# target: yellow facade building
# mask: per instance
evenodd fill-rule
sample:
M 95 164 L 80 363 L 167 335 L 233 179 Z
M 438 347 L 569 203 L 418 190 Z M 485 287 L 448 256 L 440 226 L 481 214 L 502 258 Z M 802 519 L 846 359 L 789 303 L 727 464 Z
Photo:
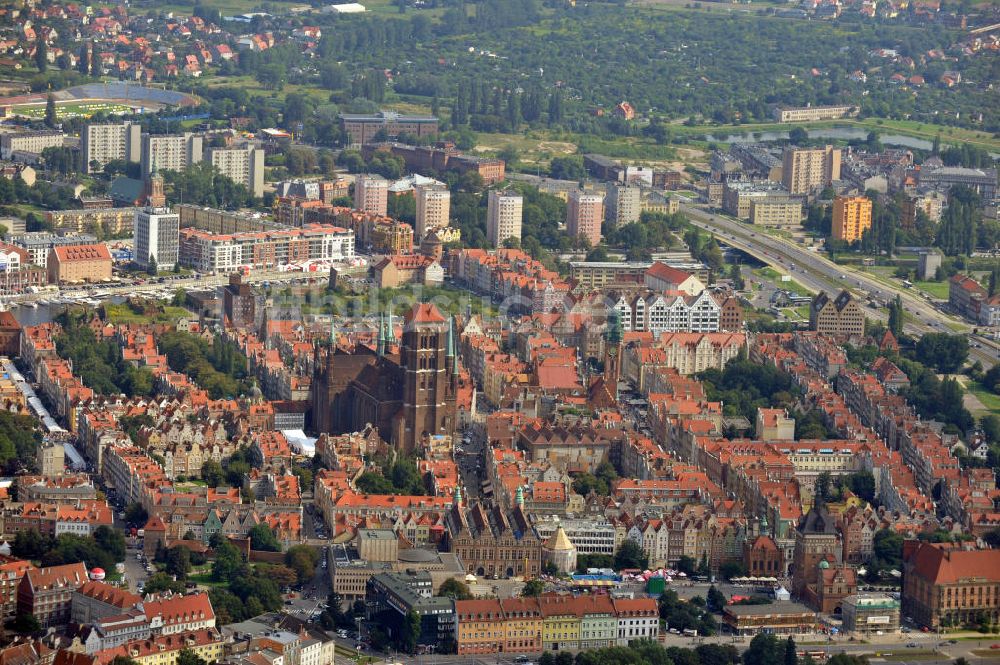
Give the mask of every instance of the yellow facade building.
M 864 196 L 849 197 L 845 196 L 838 196 L 834 199 L 832 221 L 832 237 L 850 243 L 860 240 L 863 235 L 872 225 L 872 201 Z

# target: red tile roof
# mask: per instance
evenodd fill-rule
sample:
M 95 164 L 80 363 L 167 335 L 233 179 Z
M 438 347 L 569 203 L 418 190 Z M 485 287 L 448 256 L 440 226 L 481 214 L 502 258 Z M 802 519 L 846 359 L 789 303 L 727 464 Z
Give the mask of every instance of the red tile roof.
M 102 244 L 93 244 L 91 245 L 82 245 L 58 246 L 53 248 L 57 258 L 60 262 L 73 261 L 83 261 L 104 260 L 111 261 L 112 258 L 106 245 Z
M 404 321 L 407 323 L 442 323 L 446 321 L 445 317 L 441 313 L 439 309 L 434 304 L 428 303 L 417 303 L 405 316 Z

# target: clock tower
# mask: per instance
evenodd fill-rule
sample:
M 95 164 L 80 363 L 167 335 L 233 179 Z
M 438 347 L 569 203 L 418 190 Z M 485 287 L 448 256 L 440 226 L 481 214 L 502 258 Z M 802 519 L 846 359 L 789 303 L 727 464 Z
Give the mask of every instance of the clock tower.
M 620 313 L 612 308 L 606 320 L 605 339 L 604 379 L 607 386 L 612 389 L 614 397 L 618 400 L 618 383 L 620 376 L 622 345 L 623 334 Z

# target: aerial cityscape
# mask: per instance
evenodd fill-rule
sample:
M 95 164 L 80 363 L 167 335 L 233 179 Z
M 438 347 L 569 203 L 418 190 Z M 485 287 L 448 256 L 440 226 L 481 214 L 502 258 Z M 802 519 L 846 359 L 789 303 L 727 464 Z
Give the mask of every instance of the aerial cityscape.
M 1000 5 L 994 0 L 166 0 L 0 0 L 0 665 L 773 665 L 1000 662 Z

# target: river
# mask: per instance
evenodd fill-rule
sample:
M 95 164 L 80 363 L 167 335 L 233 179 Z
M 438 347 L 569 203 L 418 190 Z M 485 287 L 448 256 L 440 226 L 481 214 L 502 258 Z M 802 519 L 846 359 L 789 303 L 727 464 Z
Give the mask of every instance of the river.
M 70 306 L 83 307 L 91 307 L 87 305 L 48 304 L 50 305 L 39 305 L 35 308 L 24 306 L 11 307 L 10 310 L 17 321 L 24 327 L 37 325 L 50 322 L 60 313 Z M 113 296 L 109 299 L 114 303 L 120 303 L 126 299 L 122 296 Z

